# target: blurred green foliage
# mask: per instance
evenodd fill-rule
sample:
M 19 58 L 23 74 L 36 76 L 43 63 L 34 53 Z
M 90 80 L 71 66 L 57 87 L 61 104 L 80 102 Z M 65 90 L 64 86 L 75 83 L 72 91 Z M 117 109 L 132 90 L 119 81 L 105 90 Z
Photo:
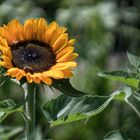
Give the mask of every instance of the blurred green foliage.
M 75 46 L 76 51 L 79 53 L 78 66 L 74 72 L 76 74 L 72 79 L 73 86 L 82 91 L 93 93 L 100 95 L 106 95 L 122 85 L 97 77 L 97 72 L 104 70 L 111 70 L 127 68 L 128 62 L 126 58 L 126 51 L 129 51 L 135 54 L 139 55 L 140 51 L 140 0 L 29 0 L 0 0 L 0 25 L 5 24 L 12 19 L 16 18 L 23 22 L 25 19 L 33 17 L 44 17 L 50 22 L 56 20 L 61 25 L 68 27 L 69 37 L 72 38 L 76 38 L 77 42 Z M 54 138 L 60 140 L 102 140 L 104 135 L 108 132 L 115 129 L 120 129 L 128 135 L 133 140 L 140 140 L 140 121 L 130 108 L 124 104 L 116 102 L 113 102 L 105 111 L 98 115 L 85 121 L 81 121 L 63 126 L 59 126 L 54 128 L 49 131 L 48 136 L 50 138 Z M 22 89 L 12 82 L 8 80 L 0 88 L 0 100 L 11 98 L 18 102 L 20 102 L 23 98 L 23 93 Z M 44 97 L 48 99 L 57 96 L 45 87 L 45 95 L 42 87 L 38 87 L 38 103 L 43 102 Z M 1 125 L 9 125 L 20 126 L 25 124 L 17 114 L 14 114 Z M 41 113 L 38 114 L 38 121 L 42 125 L 42 129 L 44 132 L 47 125 Z

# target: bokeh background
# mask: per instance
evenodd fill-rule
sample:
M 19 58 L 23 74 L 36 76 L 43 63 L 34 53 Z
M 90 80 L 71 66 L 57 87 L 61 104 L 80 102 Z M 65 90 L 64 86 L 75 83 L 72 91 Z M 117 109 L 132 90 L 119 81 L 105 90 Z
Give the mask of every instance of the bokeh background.
M 69 38 L 76 38 L 75 50 L 79 53 L 78 66 L 74 72 L 74 76 L 71 80 L 73 86 L 82 91 L 93 94 L 104 95 L 108 95 L 116 89 L 123 86 L 122 84 L 103 79 L 97 76 L 97 73 L 104 70 L 124 70 L 129 69 L 128 66 L 130 67 L 126 54 L 127 51 L 140 56 L 140 0 L 0 0 L 0 25 L 7 24 L 12 19 L 16 18 L 23 22 L 28 18 L 37 17 L 44 17 L 48 22 L 57 21 L 61 26 L 65 26 L 68 28 Z M 126 133 L 132 140 L 140 140 L 140 121 L 134 112 L 124 103 L 113 101 L 107 109 L 101 113 L 87 120 L 80 121 L 69 124 L 58 126 L 52 129 L 47 133 L 49 138 L 53 138 L 57 140 L 102 140 L 104 135 L 109 131 L 119 129 Z M 5 84 L 0 87 L 0 99 L 1 101 L 8 98 L 13 98 L 16 102 L 20 102 L 23 98 L 23 91 L 19 86 L 10 81 L 6 81 Z M 13 114 L 4 121 L 1 125 L 20 126 L 25 124 L 19 114 Z M 58 92 L 53 93 L 45 86 L 45 93 L 40 86 L 38 89 L 38 106 L 42 103 L 44 98 L 49 99 L 57 96 Z M 38 108 L 38 121 L 41 125 L 41 129 L 45 132 L 45 127 L 48 125 Z

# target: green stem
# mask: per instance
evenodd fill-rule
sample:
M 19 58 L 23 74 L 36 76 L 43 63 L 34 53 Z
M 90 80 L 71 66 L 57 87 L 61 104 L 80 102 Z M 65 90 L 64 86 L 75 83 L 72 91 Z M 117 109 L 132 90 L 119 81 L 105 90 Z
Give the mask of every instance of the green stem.
M 27 88 L 25 94 L 26 98 L 28 95 L 28 100 L 25 106 L 26 113 L 29 117 L 31 119 L 26 119 L 26 130 L 27 140 L 29 140 L 29 137 L 31 133 L 35 130 L 36 126 L 36 88 L 35 84 L 27 84 Z

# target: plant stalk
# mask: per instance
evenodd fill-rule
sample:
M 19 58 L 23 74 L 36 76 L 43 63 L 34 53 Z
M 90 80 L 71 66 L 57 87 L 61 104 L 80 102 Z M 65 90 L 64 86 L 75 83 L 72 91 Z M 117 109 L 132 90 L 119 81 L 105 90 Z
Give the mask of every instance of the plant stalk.
M 26 87 L 25 94 L 25 96 L 27 99 L 28 100 L 25 105 L 25 111 L 27 115 L 28 117 L 29 115 L 29 119 L 26 119 L 26 134 L 27 140 L 29 140 L 30 135 L 35 131 L 36 125 L 36 85 L 34 84 L 30 84 L 28 83 Z

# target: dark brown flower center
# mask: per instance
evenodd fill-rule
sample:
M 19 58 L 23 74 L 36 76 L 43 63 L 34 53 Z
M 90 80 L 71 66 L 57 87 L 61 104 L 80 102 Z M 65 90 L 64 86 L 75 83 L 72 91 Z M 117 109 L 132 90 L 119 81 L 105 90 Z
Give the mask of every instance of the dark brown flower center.
M 15 43 L 11 46 L 12 58 L 12 62 L 14 66 L 19 68 L 22 69 L 23 69 L 27 72 L 32 72 L 30 73 L 38 72 L 42 72 L 49 69 L 56 63 L 55 55 L 52 50 L 50 46 L 47 44 L 46 43 L 35 40 L 32 40 L 28 41 L 23 41 L 16 43 Z

